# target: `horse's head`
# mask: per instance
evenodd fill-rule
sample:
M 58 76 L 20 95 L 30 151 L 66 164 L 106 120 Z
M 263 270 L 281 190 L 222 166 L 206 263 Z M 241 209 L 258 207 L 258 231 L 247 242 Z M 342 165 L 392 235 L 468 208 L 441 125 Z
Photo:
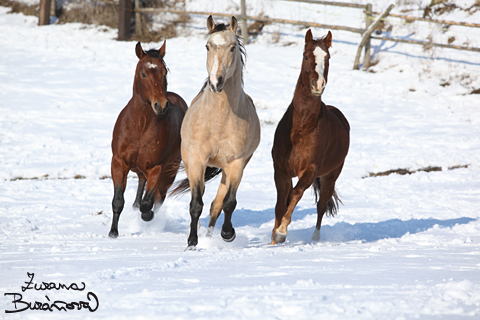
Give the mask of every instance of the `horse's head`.
M 165 55 L 165 49 L 166 43 L 165 41 L 159 50 L 152 49 L 146 52 L 143 51 L 140 43 L 137 43 L 136 48 L 136 54 L 139 59 L 136 70 L 134 82 L 134 90 L 141 98 L 149 103 L 156 115 L 164 114 L 168 107 L 168 101 L 166 97 L 167 89 L 167 81 L 166 77 L 167 73 L 167 69 L 163 59 Z
M 330 30 L 326 36 L 320 39 L 314 40 L 310 28 L 305 35 L 305 47 L 303 56 L 302 71 L 303 82 L 309 86 L 313 95 L 317 96 L 321 96 L 324 91 L 327 82 L 329 66 L 329 61 L 330 55 L 328 50 L 331 46 L 332 40 L 332 35 Z
M 209 75 L 208 82 L 210 90 L 214 92 L 221 92 L 227 79 L 233 75 L 238 64 L 238 60 L 243 61 L 241 55 L 241 45 L 235 33 L 238 25 L 236 18 L 232 16 L 229 26 L 222 23 L 216 25 L 211 15 L 209 16 L 207 21 L 207 25 L 210 35 L 207 41 L 206 47 L 207 51 L 207 70 Z

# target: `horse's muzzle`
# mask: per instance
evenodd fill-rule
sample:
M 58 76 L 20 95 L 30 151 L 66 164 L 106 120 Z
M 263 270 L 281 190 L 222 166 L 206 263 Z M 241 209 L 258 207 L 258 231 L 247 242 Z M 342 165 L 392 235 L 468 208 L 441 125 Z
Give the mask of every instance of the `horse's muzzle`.
M 209 85 L 210 91 L 217 93 L 218 93 L 222 92 L 224 84 L 223 77 L 220 76 L 217 80 L 217 84 L 215 85 L 209 80 Z
M 153 110 L 156 115 L 162 115 L 166 113 L 168 109 L 169 105 L 169 103 L 167 99 L 163 106 L 162 105 L 160 102 L 155 102 L 153 106 Z
M 326 83 L 326 81 L 322 79 L 322 81 L 317 81 L 316 79 L 312 79 L 311 82 L 311 91 L 314 96 L 321 96 L 323 93 L 325 89 Z M 319 86 L 319 82 L 321 82 L 320 88 Z

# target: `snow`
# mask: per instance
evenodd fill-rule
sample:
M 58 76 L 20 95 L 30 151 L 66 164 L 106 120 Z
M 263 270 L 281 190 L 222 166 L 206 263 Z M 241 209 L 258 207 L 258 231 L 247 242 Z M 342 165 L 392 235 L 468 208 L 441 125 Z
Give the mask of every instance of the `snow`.
M 323 219 L 320 243 L 310 242 L 317 217 L 312 195 L 308 190 L 293 215 L 286 244 L 270 246 L 276 195 L 270 151 L 276 126 L 290 102 L 300 69 L 305 28 L 269 24 L 255 42 L 246 46 L 245 91 L 253 98 L 262 124 L 262 141 L 244 173 L 232 221 L 238 237 L 231 244 L 220 240 L 221 218 L 212 238 L 205 237 L 209 206 L 215 195 L 219 179 L 207 184 L 197 252 L 184 251 L 189 230 L 189 196 L 168 199 L 150 223 L 142 221 L 138 212 L 130 208 L 135 198 L 137 180 L 131 174 L 125 195 L 126 205 L 119 222 L 119 238 L 109 240 L 113 188 L 110 176 L 111 136 L 115 119 L 130 98 L 136 61 L 135 42 L 115 42 L 116 30 L 79 24 L 39 26 L 35 17 L 7 13 L 10 9 L 0 7 L 0 271 L 0 292 L 22 294 L 24 301 L 87 301 L 88 291 L 98 296 L 99 310 L 31 311 L 0 316 L 6 319 L 262 319 L 434 319 L 479 318 L 480 310 L 480 98 L 469 92 L 480 87 L 480 54 L 471 52 L 443 49 L 424 51 L 422 47 L 373 41 L 375 66 L 368 72 L 351 70 L 360 35 L 334 30 L 328 81 L 323 100 L 341 109 L 351 124 L 351 148 L 336 188 L 343 202 L 336 217 Z M 184 30 L 192 35 L 167 40 L 166 62 L 169 69 L 169 88 L 190 103 L 208 75 L 205 66 L 206 18 L 193 18 L 194 27 Z M 270 17 L 298 18 L 299 14 L 324 16 L 307 4 L 277 6 L 271 1 L 249 1 L 249 11 L 272 11 Z M 85 291 L 57 290 L 20 290 L 29 280 L 27 273 L 34 273 L 34 283 L 85 284 Z M 442 171 L 375 177 L 367 177 L 369 173 L 405 168 L 413 171 L 430 166 L 440 166 Z M 335 18 L 361 27 L 362 11 Z M 187 1 L 188 10 L 211 10 L 209 1 Z M 478 22 L 479 12 L 464 19 L 465 12 L 454 12 L 444 18 Z M 479 47 L 480 32 L 476 29 L 462 30 L 457 37 L 469 36 Z M 2 310 L 14 310 L 13 296 L 2 296 Z M 375 0 L 374 11 L 388 7 L 389 1 Z M 234 2 L 224 2 L 223 9 L 235 12 Z M 313 29 L 314 38 L 325 35 L 327 30 Z M 416 26 L 394 29 L 398 36 Z M 161 42 L 142 46 L 160 48 Z M 447 32 L 458 32 L 453 26 Z

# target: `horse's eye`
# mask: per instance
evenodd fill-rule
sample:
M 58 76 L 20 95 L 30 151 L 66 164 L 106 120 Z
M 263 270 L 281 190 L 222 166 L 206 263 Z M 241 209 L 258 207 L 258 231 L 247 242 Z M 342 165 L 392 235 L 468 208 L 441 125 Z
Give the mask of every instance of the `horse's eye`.
M 308 60 L 308 57 L 306 56 L 303 57 L 305 58 L 303 59 Z
M 146 75 L 146 74 L 142 72 L 141 74 L 143 78 L 144 77 L 145 79 Z
M 232 48 L 231 46 L 230 52 L 234 52 L 235 48 L 235 46 L 233 46 Z
M 206 47 L 207 51 L 209 51 L 209 49 L 208 45 L 204 46 Z

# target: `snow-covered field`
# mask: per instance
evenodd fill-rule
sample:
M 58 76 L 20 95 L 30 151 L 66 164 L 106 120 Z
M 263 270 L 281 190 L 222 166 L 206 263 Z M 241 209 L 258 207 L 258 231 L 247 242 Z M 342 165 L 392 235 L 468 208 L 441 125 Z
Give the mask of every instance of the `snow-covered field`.
M 129 206 L 134 200 L 137 182 L 133 175 L 129 179 L 117 239 L 108 239 L 113 191 L 110 175 L 111 135 L 117 115 L 131 97 L 135 61 L 134 42 L 115 42 L 116 30 L 79 24 L 39 26 L 35 17 L 6 13 L 10 9 L 0 8 L 0 292 L 22 294 L 24 302 L 87 301 L 94 307 L 93 293 L 99 302 L 98 310 L 32 311 L 10 314 L 2 312 L 15 309 L 14 295 L 2 295 L 0 318 L 13 319 L 427 319 L 480 318 L 480 96 L 468 93 L 480 87 L 480 53 L 441 49 L 425 52 L 421 46 L 374 42 L 376 65 L 368 72 L 351 70 L 360 35 L 333 30 L 329 80 L 323 100 L 340 108 L 351 124 L 351 148 L 337 188 L 343 203 L 336 218 L 324 218 L 320 243 L 310 242 L 316 219 L 315 204 L 309 191 L 296 209 L 285 245 L 269 246 L 276 194 L 270 153 L 275 128 L 291 99 L 300 69 L 305 29 L 289 26 L 268 25 L 256 41 L 246 47 L 248 57 L 244 76 L 246 92 L 253 97 L 262 123 L 262 142 L 244 173 L 233 218 L 237 239 L 232 243 L 223 242 L 217 229 L 212 238 L 205 238 L 209 205 L 215 195 L 219 180 L 207 184 L 197 252 L 184 251 L 189 230 L 188 195 L 178 199 L 168 199 L 149 224 Z M 206 78 L 205 19 L 198 18 L 184 36 L 168 40 L 165 60 L 169 68 L 169 90 L 179 93 L 189 104 Z M 27 273 L 35 273 L 33 283 L 77 284 L 83 291 L 22 289 L 30 279 Z M 369 173 L 401 168 L 416 170 L 430 166 L 443 167 L 442 171 L 365 178 Z M 290 19 L 316 12 L 305 4 L 288 9 L 275 9 Z M 468 36 L 471 44 L 480 48 L 480 30 L 448 29 L 459 38 Z M 458 11 L 442 18 L 478 22 L 480 11 L 473 15 Z M 249 11 L 267 11 L 275 7 L 272 1 L 250 1 Z M 191 10 L 208 9 L 206 1 L 186 1 Z M 378 11 L 387 7 L 390 1 L 370 1 Z M 348 15 L 329 24 L 352 24 L 353 18 Z M 400 36 L 409 32 L 408 27 L 393 29 Z M 225 1 L 225 10 L 234 10 L 233 1 Z M 323 36 L 327 30 L 312 30 L 315 37 Z M 160 47 L 156 42 L 145 46 Z M 359 12 L 357 27 L 363 17 Z M 460 165 L 468 168 L 448 169 Z

